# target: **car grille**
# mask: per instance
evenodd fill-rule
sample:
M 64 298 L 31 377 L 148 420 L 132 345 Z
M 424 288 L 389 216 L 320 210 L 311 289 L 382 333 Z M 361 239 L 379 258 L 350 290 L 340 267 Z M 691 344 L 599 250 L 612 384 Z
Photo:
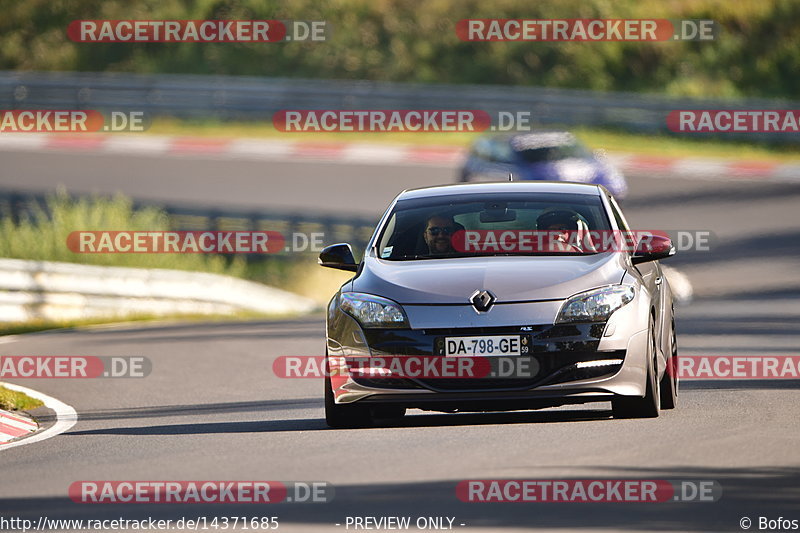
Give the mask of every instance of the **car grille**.
M 519 378 L 487 377 L 475 379 L 453 378 L 417 378 L 413 379 L 393 377 L 369 378 L 358 376 L 352 378 L 356 383 L 373 388 L 388 389 L 427 389 L 435 391 L 478 391 L 527 390 L 535 387 L 587 379 L 595 379 L 613 376 L 619 369 L 621 364 L 583 368 L 576 368 L 576 362 L 619 359 L 624 361 L 626 350 L 605 352 L 553 352 L 532 354 L 539 364 L 539 371 L 535 376 Z

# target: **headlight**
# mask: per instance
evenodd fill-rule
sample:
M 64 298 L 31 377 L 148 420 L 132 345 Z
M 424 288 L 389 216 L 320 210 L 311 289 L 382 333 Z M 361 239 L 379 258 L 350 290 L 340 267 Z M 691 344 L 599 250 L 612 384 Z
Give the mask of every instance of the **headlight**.
M 611 314 L 634 299 L 635 292 L 634 288 L 629 286 L 610 286 L 581 293 L 571 297 L 564 303 L 556 319 L 556 323 L 575 322 L 600 322 L 608 320 Z
M 388 299 L 368 294 L 350 292 L 340 294 L 340 308 L 358 321 L 362 327 L 387 328 L 397 328 L 408 327 L 407 319 L 400 305 Z

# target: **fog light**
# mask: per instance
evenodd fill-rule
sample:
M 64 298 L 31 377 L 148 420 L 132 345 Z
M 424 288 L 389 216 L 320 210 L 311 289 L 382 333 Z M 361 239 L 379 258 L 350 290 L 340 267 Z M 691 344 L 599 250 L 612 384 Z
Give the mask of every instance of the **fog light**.
M 576 368 L 590 368 L 597 367 L 618 365 L 623 363 L 623 359 L 610 359 L 606 360 L 602 360 L 581 362 L 576 363 Z

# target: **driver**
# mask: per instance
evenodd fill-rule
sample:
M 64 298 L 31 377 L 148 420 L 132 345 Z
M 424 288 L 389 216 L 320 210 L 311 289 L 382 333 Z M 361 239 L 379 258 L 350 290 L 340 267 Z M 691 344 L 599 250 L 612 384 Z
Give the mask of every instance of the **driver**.
M 464 228 L 455 222 L 452 217 L 435 215 L 428 218 L 424 232 L 424 239 L 431 255 L 446 255 L 456 252 L 452 245 L 452 235 L 457 231 Z

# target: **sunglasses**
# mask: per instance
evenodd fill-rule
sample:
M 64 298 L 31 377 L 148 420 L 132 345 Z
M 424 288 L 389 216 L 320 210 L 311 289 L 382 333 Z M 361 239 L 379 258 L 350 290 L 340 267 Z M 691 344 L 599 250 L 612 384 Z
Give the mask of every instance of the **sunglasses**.
M 456 228 L 448 227 L 429 227 L 426 231 L 434 236 L 438 236 L 440 233 L 446 236 L 449 236 L 453 234 Z

